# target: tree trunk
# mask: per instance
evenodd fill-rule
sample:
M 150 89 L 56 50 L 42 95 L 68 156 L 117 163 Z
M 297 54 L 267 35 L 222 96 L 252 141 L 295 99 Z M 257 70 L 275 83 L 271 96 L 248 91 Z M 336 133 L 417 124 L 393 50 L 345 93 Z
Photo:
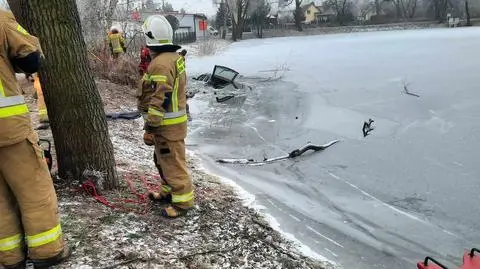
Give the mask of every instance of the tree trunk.
M 472 26 L 471 22 L 471 18 L 469 10 L 469 5 L 468 0 L 466 0 L 465 3 L 465 9 L 467 21 L 467 26 Z
M 303 31 L 303 28 L 301 23 L 303 19 L 303 15 L 304 16 L 302 8 L 301 9 L 302 0 L 295 0 L 295 11 L 294 15 L 295 23 L 296 27 L 299 32 Z
M 379 16 L 381 11 L 381 7 L 380 2 L 382 0 L 375 0 L 375 4 L 376 14 L 377 18 Z
M 45 57 L 39 72 L 44 94 L 55 144 L 60 177 L 71 180 L 81 178 L 83 171 L 87 170 L 101 171 L 104 175 L 103 186 L 107 189 L 117 188 L 118 183 L 112 144 L 109 137 L 108 128 L 101 98 L 97 90 L 93 76 L 88 64 L 86 46 L 83 39 L 79 16 L 75 0 L 9 0 L 9 4 L 13 7 L 14 12 L 18 12 L 17 5 L 21 6 L 21 12 L 15 14 L 23 23 L 30 32 L 39 38 Z
M 234 22 L 232 24 L 232 41 L 236 42 L 237 40 L 237 36 L 238 34 L 237 35 L 238 28 L 237 30 L 238 25 Z

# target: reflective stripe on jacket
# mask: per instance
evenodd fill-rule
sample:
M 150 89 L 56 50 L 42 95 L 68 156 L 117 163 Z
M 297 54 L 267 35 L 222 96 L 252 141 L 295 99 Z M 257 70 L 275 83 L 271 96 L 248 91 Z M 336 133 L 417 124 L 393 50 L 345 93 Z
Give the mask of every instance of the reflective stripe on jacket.
M 154 58 L 149 66 L 147 71 L 142 80 L 141 92 L 139 95 L 139 109 L 148 113 L 147 118 L 147 124 L 152 127 L 168 126 L 186 123 L 188 119 L 186 111 L 186 96 L 185 92 L 186 82 L 185 63 L 184 58 L 175 53 L 162 53 Z

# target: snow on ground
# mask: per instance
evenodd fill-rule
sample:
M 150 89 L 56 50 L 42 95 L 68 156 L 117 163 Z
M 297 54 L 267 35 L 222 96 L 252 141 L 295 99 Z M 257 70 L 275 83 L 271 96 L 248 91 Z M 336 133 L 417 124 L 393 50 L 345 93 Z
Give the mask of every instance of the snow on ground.
M 209 56 L 214 55 L 223 51 L 231 44 L 232 41 L 211 37 L 209 39 L 196 42 L 195 43 L 182 45 L 182 49 L 186 49 L 188 53 L 187 54 L 187 63 L 191 57 L 196 57 Z
M 73 248 L 73 255 L 70 260 L 56 268 L 320 268 L 330 268 L 330 265 L 315 261 L 298 252 L 292 244 L 270 227 L 263 217 L 253 210 L 244 206 L 243 202 L 232 188 L 221 183 L 218 178 L 207 174 L 198 167 L 199 159 L 189 158 L 188 164 L 195 184 L 197 206 L 184 218 L 169 220 L 160 217 L 158 213 L 163 204 L 148 204 L 149 213 L 144 215 L 113 210 L 98 203 L 75 186 L 69 186 L 57 180 L 56 185 L 58 195 L 63 227 L 68 243 Z M 155 173 L 152 158 L 152 148 L 143 145 L 142 136 L 142 121 L 132 121 L 118 120 L 109 122 L 109 128 L 114 146 L 117 164 L 121 178 L 134 180 L 134 186 L 141 192 L 142 190 L 135 180 L 141 175 L 146 175 L 152 180 L 151 174 Z M 126 86 L 120 86 L 104 81 L 96 81 L 104 102 L 106 111 L 130 110 L 135 107 L 134 90 Z M 36 124 L 37 111 L 32 94 L 32 85 L 23 80 L 21 85 L 27 94 L 26 99 L 32 112 L 33 123 Z M 118 191 L 104 194 L 111 201 L 120 198 L 133 197 L 122 181 L 123 188 Z M 50 130 L 42 130 L 38 132 L 42 138 L 51 138 Z

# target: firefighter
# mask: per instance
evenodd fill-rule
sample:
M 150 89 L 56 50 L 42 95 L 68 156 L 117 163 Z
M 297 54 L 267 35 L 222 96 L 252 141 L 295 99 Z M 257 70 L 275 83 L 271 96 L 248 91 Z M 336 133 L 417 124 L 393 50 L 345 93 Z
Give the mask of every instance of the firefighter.
M 112 27 L 112 28 L 108 35 L 108 40 L 111 52 L 114 59 L 118 58 L 120 54 L 124 53 L 126 51 L 125 42 L 124 38 L 123 37 L 115 27 Z
M 154 15 L 147 18 L 143 26 L 143 31 L 146 36 L 146 42 L 151 54 L 152 60 L 142 80 L 142 84 L 138 96 L 139 100 L 138 109 L 144 114 L 146 134 L 145 144 L 155 144 L 155 155 L 160 173 L 166 183 L 159 192 L 151 194 L 156 198 L 171 197 L 171 204 L 161 212 L 162 216 L 173 218 L 181 216 L 194 206 L 194 188 L 187 169 L 185 151 L 185 140 L 187 132 L 186 93 L 186 78 L 184 58 L 176 52 L 180 47 L 172 43 L 173 31 L 171 26 L 164 16 Z M 154 138 L 149 141 L 150 135 Z
M 146 47 L 142 47 L 140 55 L 140 62 L 138 68 L 140 74 L 142 77 L 145 73 L 151 61 L 151 58 L 149 49 Z
M 49 123 L 48 115 L 46 106 L 44 98 L 42 89 L 39 78 L 38 73 L 34 75 L 34 88 L 36 92 L 37 100 L 38 114 L 38 118 L 40 123 L 43 124 Z
M 24 268 L 27 252 L 29 261 L 34 263 L 35 268 L 43 268 L 59 263 L 68 257 L 70 253 L 69 248 L 64 242 L 57 205 L 57 199 L 51 176 L 41 150 L 38 144 L 38 136 L 32 128 L 29 112 L 16 80 L 15 71 L 32 74 L 37 72 L 40 63 L 41 51 L 37 38 L 31 35 L 17 23 L 12 13 L 4 10 L 0 10 L 0 41 L 1 45 L 0 52 L 0 170 L 0 267 L 11 268 Z

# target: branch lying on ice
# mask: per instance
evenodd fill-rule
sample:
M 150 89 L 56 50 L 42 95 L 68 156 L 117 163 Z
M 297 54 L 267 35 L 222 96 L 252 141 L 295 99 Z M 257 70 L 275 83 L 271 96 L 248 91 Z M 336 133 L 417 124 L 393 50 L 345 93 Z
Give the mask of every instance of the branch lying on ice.
M 404 93 L 405 93 L 412 96 L 419 97 L 420 97 L 420 96 L 414 93 L 410 92 L 408 88 L 409 84 L 405 82 L 404 83 Z
M 268 159 L 266 158 L 262 161 L 256 161 L 253 159 L 219 159 L 215 162 L 221 163 L 240 164 L 258 166 L 271 163 L 278 161 L 295 158 L 300 156 L 306 152 L 306 151 L 311 150 L 315 152 L 322 151 L 335 144 L 341 141 L 339 140 L 334 140 L 322 145 L 307 144 L 300 148 L 296 149 L 292 151 L 287 155 L 282 156 Z

